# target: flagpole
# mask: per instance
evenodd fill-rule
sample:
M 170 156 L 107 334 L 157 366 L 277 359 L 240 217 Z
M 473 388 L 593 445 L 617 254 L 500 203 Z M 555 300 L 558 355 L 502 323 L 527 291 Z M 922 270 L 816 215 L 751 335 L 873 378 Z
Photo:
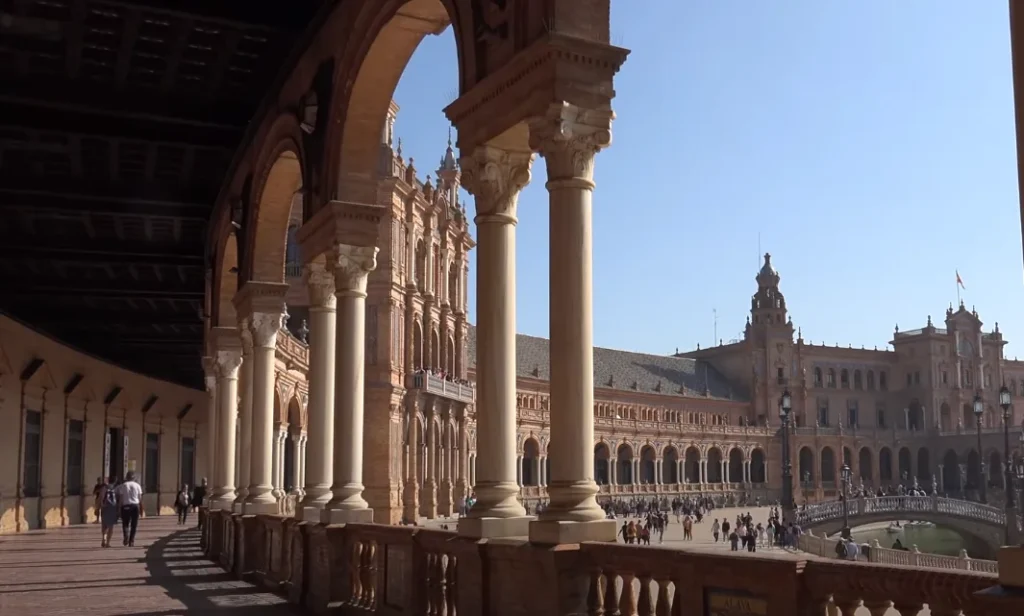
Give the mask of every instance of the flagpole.
M 960 284 L 959 277 L 956 283 L 957 298 L 957 302 L 956 307 L 958 309 L 961 302 Z

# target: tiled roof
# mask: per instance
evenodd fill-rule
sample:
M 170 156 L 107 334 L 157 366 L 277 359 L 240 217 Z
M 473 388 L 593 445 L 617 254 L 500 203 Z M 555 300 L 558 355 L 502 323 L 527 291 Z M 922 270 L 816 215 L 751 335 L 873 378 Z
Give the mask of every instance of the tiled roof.
M 706 361 L 687 358 L 646 354 L 594 347 L 594 374 L 595 386 L 599 388 L 611 388 L 673 396 L 704 397 L 707 391 L 707 397 L 742 401 L 746 400 L 745 392 L 735 387 L 720 373 Z M 549 339 L 517 334 L 516 338 L 517 364 L 517 376 L 550 380 Z M 468 354 L 471 367 L 476 365 L 476 331 L 474 326 L 470 326 L 468 332 Z

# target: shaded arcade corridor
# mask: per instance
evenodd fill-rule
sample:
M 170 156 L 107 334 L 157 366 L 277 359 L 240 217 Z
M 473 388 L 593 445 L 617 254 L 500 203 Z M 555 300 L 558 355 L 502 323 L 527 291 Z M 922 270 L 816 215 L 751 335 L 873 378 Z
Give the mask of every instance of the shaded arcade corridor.
M 45 616 L 68 615 L 111 616 L 167 616 L 241 613 L 254 616 L 274 616 L 300 613 L 288 605 L 284 599 L 246 582 L 236 580 L 202 556 L 198 545 L 199 535 L 191 520 L 189 530 L 181 531 L 173 516 L 141 520 L 135 548 L 115 547 L 101 550 L 98 525 L 86 525 L 4 536 L 0 541 L 0 616 Z M 115 531 L 115 544 L 119 544 L 120 528 Z

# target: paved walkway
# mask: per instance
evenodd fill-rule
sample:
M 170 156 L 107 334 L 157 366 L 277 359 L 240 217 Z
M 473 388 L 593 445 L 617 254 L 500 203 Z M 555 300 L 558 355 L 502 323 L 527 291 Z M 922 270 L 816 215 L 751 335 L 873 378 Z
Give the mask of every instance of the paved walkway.
M 182 531 L 172 516 L 141 520 L 135 548 L 120 547 L 120 528 L 115 530 L 115 547 L 100 549 L 100 533 L 97 524 L 0 536 L 0 616 L 166 616 L 240 614 L 248 616 L 278 616 L 298 614 L 284 599 L 246 582 L 236 580 L 202 556 L 199 546 L 199 534 L 192 526 Z

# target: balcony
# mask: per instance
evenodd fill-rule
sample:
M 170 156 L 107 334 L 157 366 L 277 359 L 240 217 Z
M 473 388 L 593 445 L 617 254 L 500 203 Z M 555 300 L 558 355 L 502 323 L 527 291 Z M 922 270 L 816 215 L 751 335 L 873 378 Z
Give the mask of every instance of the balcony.
M 925 562 L 916 567 L 836 560 L 812 555 L 788 557 L 719 553 L 599 543 L 560 546 L 556 549 L 510 538 L 494 544 L 460 537 L 453 532 L 412 527 L 355 524 L 341 525 L 310 524 L 276 516 L 242 516 L 227 511 L 204 512 L 202 544 L 207 555 L 238 577 L 253 580 L 316 613 L 351 615 L 449 614 L 501 616 L 516 614 L 658 616 L 693 614 L 760 614 L 766 616 L 806 614 L 859 614 L 917 616 L 926 604 L 930 615 L 1024 614 L 1024 599 L 989 571 L 954 570 L 945 562 Z
M 473 403 L 475 399 L 475 387 L 471 384 L 466 384 L 450 381 L 436 375 L 422 372 L 408 375 L 406 379 L 406 388 L 412 390 L 419 390 L 434 395 L 443 397 L 454 401 L 466 403 Z

